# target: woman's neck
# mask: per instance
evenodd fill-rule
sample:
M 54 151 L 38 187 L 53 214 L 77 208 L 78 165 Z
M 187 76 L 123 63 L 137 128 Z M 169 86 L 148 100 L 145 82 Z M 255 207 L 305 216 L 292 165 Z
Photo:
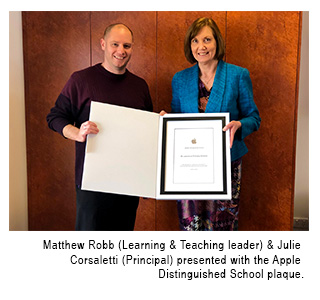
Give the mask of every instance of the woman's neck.
M 200 72 L 199 75 L 200 77 L 207 78 L 207 79 L 213 76 L 213 74 L 215 74 L 217 68 L 218 62 L 218 60 L 214 60 L 206 63 L 200 63 L 198 64 Z
M 200 79 L 204 84 L 207 90 L 210 91 L 213 85 L 214 80 L 217 68 L 218 62 L 218 60 L 213 60 L 215 61 L 210 61 L 210 63 L 202 64 L 199 63 L 199 77 Z

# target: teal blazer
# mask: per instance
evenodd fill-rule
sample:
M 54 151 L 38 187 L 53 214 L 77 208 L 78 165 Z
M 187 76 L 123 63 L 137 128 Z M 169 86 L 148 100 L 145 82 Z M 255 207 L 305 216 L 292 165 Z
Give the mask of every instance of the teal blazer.
M 256 105 L 253 99 L 252 85 L 249 73 L 247 69 L 234 65 L 225 62 L 220 60 L 218 64 L 214 81 L 206 109 L 205 113 L 226 112 L 230 112 L 230 120 L 236 120 L 241 122 L 242 126 L 236 133 L 231 151 L 231 160 L 233 161 L 238 159 L 248 152 L 248 150 L 244 142 L 244 138 L 254 131 L 259 129 L 261 119 Z M 197 64 L 175 74 L 172 80 L 172 100 L 171 107 L 173 113 L 195 113 L 199 112 L 198 107 L 199 81 L 199 69 Z

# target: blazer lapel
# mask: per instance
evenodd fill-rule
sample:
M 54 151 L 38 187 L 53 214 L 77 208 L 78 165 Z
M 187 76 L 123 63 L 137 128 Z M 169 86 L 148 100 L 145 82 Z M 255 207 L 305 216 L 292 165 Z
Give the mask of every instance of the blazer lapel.
M 190 69 L 191 73 L 189 74 L 188 79 L 185 86 L 184 93 L 184 107 L 183 111 L 187 113 L 197 113 L 198 111 L 198 100 L 199 90 L 198 85 L 199 71 L 197 63 L 196 65 L 191 68 Z
M 226 65 L 221 59 L 218 64 L 216 73 L 208 102 L 206 108 L 205 112 L 208 113 L 216 112 L 220 112 L 224 95 L 226 80 Z

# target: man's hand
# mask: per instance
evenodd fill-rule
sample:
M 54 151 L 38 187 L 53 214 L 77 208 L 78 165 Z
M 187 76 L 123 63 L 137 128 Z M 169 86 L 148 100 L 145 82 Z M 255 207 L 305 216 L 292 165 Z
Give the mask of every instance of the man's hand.
M 76 141 L 81 142 L 85 142 L 86 138 L 88 134 L 96 134 L 100 131 L 95 123 L 90 121 L 85 121 L 87 122 L 82 123 L 80 127 L 80 129 L 70 124 L 64 127 L 63 130 L 63 135 L 67 138 Z
M 167 112 L 163 110 L 160 112 L 160 116 L 165 116 L 163 115 L 167 114 Z

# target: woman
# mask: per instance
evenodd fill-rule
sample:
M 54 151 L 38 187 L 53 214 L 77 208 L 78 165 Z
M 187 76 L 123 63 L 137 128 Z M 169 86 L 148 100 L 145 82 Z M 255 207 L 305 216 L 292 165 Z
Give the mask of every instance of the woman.
M 175 74 L 172 81 L 172 113 L 202 113 L 229 112 L 231 122 L 225 126 L 223 130 L 230 130 L 230 138 L 232 174 L 232 200 L 228 201 L 210 200 L 184 200 L 178 201 L 178 211 L 181 230 L 237 230 L 240 194 L 241 168 L 241 157 L 249 151 L 243 140 L 248 135 L 259 128 L 260 120 L 259 113 L 253 99 L 252 85 L 248 70 L 222 61 L 225 53 L 225 45 L 219 29 L 214 21 L 209 18 L 199 18 L 191 25 L 186 34 L 184 45 L 185 56 L 190 63 L 196 63 L 196 65 Z

